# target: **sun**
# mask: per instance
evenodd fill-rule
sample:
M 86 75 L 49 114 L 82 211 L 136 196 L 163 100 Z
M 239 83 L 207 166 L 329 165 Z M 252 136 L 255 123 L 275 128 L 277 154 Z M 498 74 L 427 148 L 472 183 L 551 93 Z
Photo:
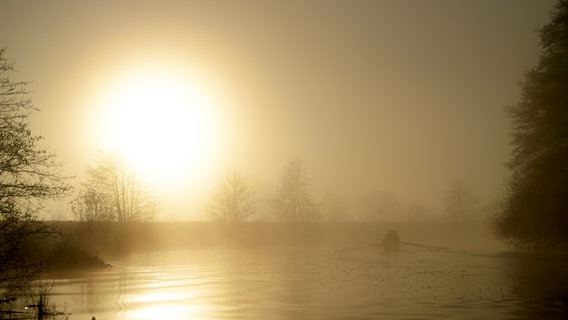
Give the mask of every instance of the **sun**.
M 113 82 L 109 89 L 104 93 L 100 103 L 100 114 L 96 133 L 99 146 L 104 150 L 108 150 L 118 155 L 137 172 L 154 184 L 174 186 L 199 174 L 212 160 L 219 145 L 220 127 L 216 110 L 215 96 L 207 86 L 181 72 L 172 70 L 145 70 L 130 73 Z

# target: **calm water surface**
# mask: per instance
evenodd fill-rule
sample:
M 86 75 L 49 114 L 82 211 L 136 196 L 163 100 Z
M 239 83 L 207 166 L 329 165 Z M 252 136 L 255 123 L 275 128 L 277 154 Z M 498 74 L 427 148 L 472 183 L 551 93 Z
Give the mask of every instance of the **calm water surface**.
M 568 317 L 566 262 L 564 258 L 492 252 L 452 251 L 429 251 L 413 248 L 395 255 L 385 255 L 371 249 L 342 252 L 328 250 L 303 248 L 269 251 L 218 250 L 173 252 L 135 256 L 112 262 L 115 267 L 66 279 L 49 280 L 55 284 L 54 302 L 69 315 L 69 319 L 89 320 L 94 315 L 97 320 L 114 319 L 375 319 L 514 319 L 563 318 Z

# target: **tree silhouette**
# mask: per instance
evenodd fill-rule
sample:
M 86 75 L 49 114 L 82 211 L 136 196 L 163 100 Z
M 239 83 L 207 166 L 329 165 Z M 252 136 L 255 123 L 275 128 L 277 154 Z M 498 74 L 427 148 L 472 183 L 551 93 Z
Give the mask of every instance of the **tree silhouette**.
M 71 189 L 61 163 L 57 161 L 54 154 L 38 145 L 42 137 L 33 135 L 29 126 L 30 115 L 38 109 L 32 104 L 26 82 L 11 81 L 9 76 L 14 70 L 14 64 L 5 55 L 5 50 L 1 48 L 0 53 L 0 262 L 0 286 L 4 287 L 13 281 L 28 280 L 39 270 L 41 255 L 29 253 L 32 244 L 52 235 L 55 231 L 53 227 L 39 221 L 37 215 L 43 210 L 45 200 L 59 198 L 69 193 Z
M 97 221 L 109 221 L 114 220 L 112 201 L 108 194 L 95 189 L 93 186 L 82 186 L 79 190 L 77 196 L 70 202 L 71 206 L 71 210 L 73 214 L 78 221 L 84 221 L 88 222 Z
M 220 183 L 216 190 L 213 192 L 211 202 L 207 209 L 212 219 L 216 221 L 232 223 L 239 223 L 247 220 L 254 212 L 254 205 L 253 194 L 247 186 L 243 177 L 236 169 L 226 175 Z
M 127 167 L 123 161 L 115 155 L 106 153 L 101 153 L 95 164 L 87 169 L 87 181 L 82 187 L 75 199 L 71 201 L 72 211 L 77 219 L 83 221 L 94 221 L 115 220 L 121 222 L 128 222 L 152 220 L 157 210 L 158 202 L 151 189 L 138 179 L 135 172 Z
M 473 195 L 466 183 L 462 180 L 457 180 L 452 183 L 449 188 L 447 194 L 445 201 L 446 205 L 445 212 L 447 218 L 454 220 L 461 220 L 472 219 L 476 214 L 475 209 L 476 211 L 477 199 Z
M 552 246 L 568 243 L 568 72 L 568 1 L 560 0 L 551 16 L 551 21 L 540 30 L 540 41 L 542 52 L 538 65 L 526 73 L 524 81 L 521 86 L 522 92 L 521 100 L 516 104 L 506 108 L 512 119 L 513 128 L 512 145 L 514 149 L 508 165 L 512 173 L 507 186 L 508 191 L 500 205 L 501 212 L 496 221 L 498 232 L 506 239 L 519 246 Z
M 319 219 L 319 209 L 312 199 L 309 187 L 308 173 L 304 163 L 301 159 L 295 158 L 288 161 L 284 167 L 280 181 L 280 184 L 275 196 L 274 203 L 275 210 L 277 215 L 280 220 L 291 222 L 300 222 L 313 221 Z

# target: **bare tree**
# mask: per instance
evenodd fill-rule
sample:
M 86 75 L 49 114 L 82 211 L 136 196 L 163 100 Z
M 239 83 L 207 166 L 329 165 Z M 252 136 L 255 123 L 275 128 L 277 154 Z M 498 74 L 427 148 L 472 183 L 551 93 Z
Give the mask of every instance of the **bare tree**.
M 30 114 L 39 110 L 32 105 L 27 87 L 28 83 L 9 80 L 9 74 L 14 71 L 14 64 L 5 57 L 5 50 L 1 48 L 0 53 L 0 262 L 0 286 L 4 287 L 14 281 L 29 280 L 38 271 L 42 256 L 37 252 L 30 252 L 33 244 L 41 244 L 41 240 L 52 235 L 55 231 L 53 227 L 38 221 L 38 215 L 44 208 L 45 200 L 60 198 L 72 191 L 67 178 L 63 173 L 63 164 L 57 161 L 54 154 L 38 145 L 42 137 L 33 135 L 29 126 Z
M 235 223 L 239 223 L 247 220 L 254 212 L 254 205 L 253 194 L 249 189 L 242 175 L 237 170 L 233 169 L 233 171 L 227 174 L 220 183 L 216 190 L 213 192 L 211 202 L 207 209 L 212 219 L 216 221 Z
M 308 173 L 304 163 L 301 159 L 295 158 L 288 161 L 284 167 L 280 181 L 280 185 L 276 192 L 274 203 L 275 210 L 278 217 L 283 221 L 296 222 L 314 221 L 320 219 L 319 209 L 311 197 L 311 193 L 309 187 L 309 182 Z
M 111 198 L 106 194 L 88 186 L 82 186 L 77 195 L 70 203 L 71 205 L 71 210 L 73 214 L 78 221 L 108 221 L 113 220 L 113 210 Z
M 457 180 L 451 184 L 445 200 L 446 204 L 445 215 L 452 220 L 461 220 L 472 219 L 475 214 L 475 210 L 477 206 L 477 199 L 473 195 L 466 183 L 462 180 Z
M 115 154 L 101 153 L 96 165 L 87 168 L 87 181 L 76 197 L 71 203 L 73 212 L 77 219 L 82 221 L 97 220 L 115 220 L 121 222 L 145 221 L 153 219 L 157 209 L 158 201 L 151 189 L 138 179 L 134 171 L 129 169 Z

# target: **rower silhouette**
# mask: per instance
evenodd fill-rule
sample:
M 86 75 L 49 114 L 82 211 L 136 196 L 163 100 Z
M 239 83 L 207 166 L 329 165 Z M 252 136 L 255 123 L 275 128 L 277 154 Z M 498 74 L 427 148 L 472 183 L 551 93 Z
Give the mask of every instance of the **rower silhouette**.
M 400 249 L 401 243 L 400 238 L 396 230 L 390 230 L 385 236 L 381 242 L 380 245 L 383 249 L 385 253 L 389 253 L 398 252 Z

